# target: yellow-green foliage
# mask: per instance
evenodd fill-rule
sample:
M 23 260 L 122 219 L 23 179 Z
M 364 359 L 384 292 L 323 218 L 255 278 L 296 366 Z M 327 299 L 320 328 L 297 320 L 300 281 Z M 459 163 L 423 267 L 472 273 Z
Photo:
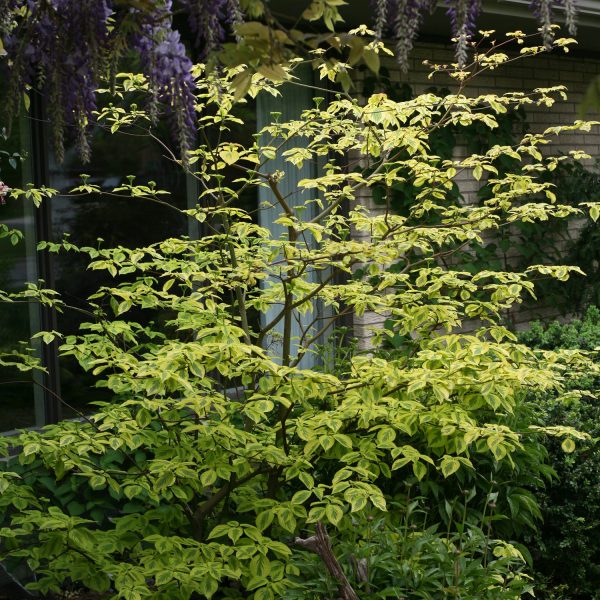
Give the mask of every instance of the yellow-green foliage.
M 300 567 L 307 553 L 292 540 L 310 536 L 317 521 L 327 524 L 336 550 L 358 558 L 375 532 L 382 536 L 375 545 L 391 556 L 384 571 L 372 562 L 367 580 L 356 571 L 349 577 L 362 598 L 515 598 L 529 589 L 521 552 L 509 542 L 515 529 L 533 525 L 540 511 L 525 486 L 550 475 L 524 399 L 526 390 L 560 387 L 561 378 L 586 361 L 579 355 L 540 354 L 521 345 L 500 323 L 500 315 L 533 291 L 533 276 L 569 277 L 568 267 L 539 266 L 522 273 L 488 271 L 472 274 L 447 265 L 452 253 L 517 220 L 538 221 L 566 216 L 578 210 L 562 204 L 536 175 L 569 158 L 542 154 L 547 141 L 564 131 L 586 131 L 592 124 L 581 122 L 525 137 L 514 147 L 493 147 L 484 155 L 444 161 L 430 153 L 427 140 L 431 132 L 447 125 L 480 122 L 493 129 L 497 113 L 526 104 L 551 105 L 562 88 L 504 95 L 427 94 L 403 103 L 377 93 L 361 102 L 343 94 L 305 111 L 297 121 L 270 123 L 251 147 L 242 147 L 228 136 L 235 116 L 237 68 L 218 76 L 197 69 L 199 146 L 181 166 L 202 186 L 197 208 L 183 212 L 206 225 L 209 234 L 200 239 L 172 238 L 144 248 L 74 248 L 72 244 L 41 244 L 49 251 L 71 250 L 89 255 L 91 269 L 106 270 L 115 282 L 90 298 L 96 319 L 61 341 L 61 354 L 72 356 L 114 394 L 114 400 L 81 422 L 67 422 L 2 443 L 23 446 L 16 464 L 0 475 L 0 499 L 5 521 L 0 537 L 5 555 L 25 559 L 37 576 L 33 589 L 56 590 L 66 580 L 121 598 L 247 598 L 310 597 Z M 298 362 L 343 315 L 367 311 L 383 315 L 408 342 L 405 351 L 387 356 L 357 355 L 340 371 L 301 369 Z M 392 185 L 407 174 L 420 191 L 410 215 L 372 214 L 360 203 L 372 185 Z M 145 91 L 143 77 L 122 75 L 115 103 L 98 116 L 112 130 L 149 124 L 143 112 L 126 108 L 129 95 Z M 235 205 L 242 188 L 266 187 L 285 233 L 276 239 Z M 482 206 L 455 206 L 445 198 L 463 171 L 491 179 L 495 195 Z M 280 181 L 308 160 L 324 164 L 319 176 L 299 182 L 308 199 L 300 209 L 280 194 Z M 169 203 L 167 192 L 130 181 L 113 193 Z M 497 177 L 492 162 L 504 154 L 527 166 L 523 172 Z M 169 315 L 161 327 L 129 320 L 133 308 Z M 8 301 L 35 298 L 61 306 L 55 297 L 31 285 L 23 294 L 2 295 Z M 300 314 L 316 317 L 301 339 L 291 339 L 292 325 Z M 256 73 L 250 94 L 280 93 Z M 570 441 L 583 435 L 562 426 L 547 431 Z M 76 508 L 61 501 L 65 485 L 76 492 Z M 271 160 L 280 154 L 286 158 L 286 172 L 272 170 Z M 225 165 L 238 169 L 237 181 L 223 179 Z M 93 193 L 96 189 L 85 180 L 75 193 Z M 275 306 L 259 327 L 253 316 Z M 326 598 L 332 582 L 309 593 Z M 24 368 L 32 361 L 22 354 L 10 357 Z M 331 316 L 320 320 L 314 312 L 317 302 Z M 459 331 L 465 320 L 480 322 L 467 333 Z M 378 344 L 389 334 L 381 330 L 374 336 Z M 33 199 L 55 192 L 41 189 Z M 48 332 L 45 343 L 61 334 Z

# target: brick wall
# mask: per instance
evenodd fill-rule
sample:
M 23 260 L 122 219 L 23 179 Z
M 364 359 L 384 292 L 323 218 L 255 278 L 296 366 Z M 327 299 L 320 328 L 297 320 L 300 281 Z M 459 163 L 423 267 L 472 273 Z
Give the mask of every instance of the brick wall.
M 568 101 L 558 102 L 551 108 L 531 106 L 527 108 L 527 119 L 532 133 L 543 131 L 548 126 L 572 123 L 578 116 L 578 108 L 589 83 L 600 71 L 600 58 L 588 58 L 566 54 L 554 54 L 528 57 L 475 78 L 466 90 L 467 95 L 475 96 L 486 93 L 500 94 L 511 91 L 532 91 L 536 88 L 563 85 L 568 88 Z M 432 63 L 445 64 L 453 62 L 453 47 L 432 43 L 418 43 L 411 56 L 408 74 L 402 74 L 398 66 L 390 60 L 385 63 L 394 81 L 404 81 L 411 86 L 415 95 L 433 86 L 450 88 L 454 87 L 451 78 L 437 73 L 432 80 L 428 78 L 430 71 L 422 62 L 426 60 Z M 549 147 L 552 154 L 577 148 L 583 150 L 595 158 L 600 158 L 600 128 L 588 134 L 575 133 L 563 135 Z M 371 329 L 382 326 L 384 318 L 373 314 L 367 314 L 362 317 L 354 317 L 354 330 L 362 349 L 368 349 Z M 532 319 L 556 316 L 556 311 L 542 302 L 538 307 L 512 311 L 511 318 L 517 329 Z M 465 176 L 458 182 L 466 201 L 473 198 L 481 184 Z M 360 202 L 369 206 L 375 212 L 383 209 L 375 206 L 367 196 L 360 198 Z M 598 115 L 589 115 L 589 118 L 598 118 Z

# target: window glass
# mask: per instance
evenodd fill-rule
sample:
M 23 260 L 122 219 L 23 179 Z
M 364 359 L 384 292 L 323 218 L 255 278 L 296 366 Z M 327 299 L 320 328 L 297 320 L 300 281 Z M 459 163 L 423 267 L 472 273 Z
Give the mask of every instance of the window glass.
M 35 243 L 34 209 L 31 202 L 21 199 L 17 200 L 6 197 L 4 204 L 0 204 L 0 222 L 10 228 L 22 231 L 26 237 L 13 246 L 9 238 L 0 239 L 0 289 L 10 292 L 16 292 L 22 289 L 27 281 L 37 282 Z M 24 373 L 14 368 L 1 367 L 0 372 L 0 432 L 40 424 L 43 420 L 43 391 L 37 378 L 35 382 L 31 373 Z M 14 123 L 9 136 L 0 134 L 0 179 L 9 187 L 21 187 L 32 179 L 28 160 L 21 161 L 17 155 L 26 156 L 29 144 L 29 132 L 28 121 L 24 118 Z M 33 334 L 39 330 L 39 307 L 33 303 L 2 303 L 0 313 L 0 352 L 8 352 L 17 348 L 20 341 L 28 341 Z
M 159 144 L 148 137 L 119 134 L 112 135 L 100 128 L 94 132 L 92 144 L 93 151 L 91 163 L 82 166 L 75 147 L 68 150 L 62 163 L 57 163 L 49 147 L 49 185 L 66 194 L 51 199 L 50 223 L 52 240 L 59 242 L 67 236 L 75 245 L 110 248 L 120 245 L 131 248 L 148 245 L 172 236 L 188 234 L 188 222 L 180 213 L 163 205 L 139 198 L 117 198 L 110 193 L 113 188 L 127 182 L 127 176 L 135 176 L 135 184 L 146 184 L 150 181 L 156 182 L 157 187 L 170 192 L 171 196 L 164 196 L 166 202 L 179 208 L 185 208 L 188 201 L 188 181 L 179 168 L 167 157 Z M 67 335 L 77 333 L 80 323 L 94 320 L 86 311 L 90 308 L 86 299 L 101 286 L 114 286 L 114 281 L 107 272 L 87 269 L 88 259 L 87 255 L 70 252 L 52 256 L 54 284 L 69 308 L 57 316 L 59 330 Z M 94 378 L 88 373 L 83 372 L 73 360 L 60 358 L 60 394 L 65 403 L 62 408 L 63 417 L 74 416 L 95 400 L 107 400 L 106 391 L 94 387 Z M 88 183 L 101 187 L 104 193 L 67 197 L 66 192 L 81 184 L 81 174 L 89 175 Z
M 261 129 L 273 121 L 276 115 L 284 122 L 300 118 L 303 111 L 313 106 L 312 70 L 307 66 L 296 71 L 305 85 L 301 86 L 289 83 L 280 88 L 281 97 L 274 97 L 269 94 L 263 94 L 258 97 L 257 109 L 259 129 Z M 286 160 L 283 151 L 296 147 L 304 147 L 307 143 L 306 139 L 299 137 L 283 143 L 280 153 L 268 163 L 271 172 L 277 170 L 286 174 L 279 183 L 279 189 L 292 209 L 304 205 L 311 196 L 308 192 L 299 186 L 299 182 L 303 179 L 315 177 L 318 167 L 316 161 L 307 161 L 299 168 L 292 167 Z M 295 318 L 292 323 L 292 353 L 297 354 L 300 350 L 301 341 L 313 336 L 321 326 L 325 314 L 318 302 L 313 302 L 312 310 Z M 282 225 L 273 223 L 281 216 L 281 207 L 274 202 L 270 190 L 263 187 L 259 192 L 261 208 L 258 221 L 261 225 L 270 227 L 274 237 L 285 235 L 285 229 Z M 269 337 L 272 348 L 280 346 L 283 335 L 283 321 L 280 321 Z M 306 369 L 313 368 L 319 360 L 314 352 L 306 352 L 298 365 Z M 267 323 L 274 319 L 282 309 L 282 305 L 273 304 L 263 318 L 263 323 Z M 311 278 L 316 284 L 325 274 L 320 272 L 314 272 Z M 313 203 L 308 210 L 315 210 L 317 205 Z

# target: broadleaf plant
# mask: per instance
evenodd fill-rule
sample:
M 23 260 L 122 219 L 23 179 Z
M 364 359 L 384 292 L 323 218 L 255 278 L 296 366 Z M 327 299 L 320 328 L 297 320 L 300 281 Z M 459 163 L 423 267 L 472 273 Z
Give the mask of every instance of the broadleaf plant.
M 541 441 L 549 434 L 574 442 L 586 436 L 567 426 L 535 427 L 526 400 L 527 390 L 559 389 L 570 372 L 591 367 L 582 354 L 535 351 L 524 346 L 501 324 L 501 315 L 535 290 L 532 279 L 539 274 L 568 279 L 569 267 L 541 265 L 524 272 L 468 271 L 441 265 L 469 243 L 513 222 L 565 217 L 579 210 L 558 201 L 538 175 L 569 157 L 543 154 L 541 149 L 559 133 L 589 130 L 593 123 L 579 122 L 524 136 L 516 146 L 497 146 L 463 159 L 440 158 L 430 152 L 429 139 L 439 128 L 480 124 L 494 129 L 498 113 L 528 105 L 551 105 L 563 88 L 469 97 L 461 84 L 457 92 L 440 96 L 430 93 L 399 103 L 378 92 L 361 101 L 341 93 L 306 110 L 294 121 L 272 120 L 247 148 L 230 136 L 236 115 L 238 67 L 212 74 L 199 65 L 194 70 L 198 142 L 181 168 L 200 185 L 197 206 L 181 212 L 202 224 L 207 234 L 198 239 L 175 237 L 141 248 L 77 247 L 71 242 L 40 244 L 46 252 L 76 252 L 89 256 L 89 268 L 107 272 L 113 279 L 89 298 L 90 321 L 60 341 L 60 354 L 75 358 L 113 397 L 82 418 L 0 440 L 3 454 L 19 449 L 0 474 L 1 548 L 7 566 L 25 563 L 36 576 L 29 588 L 51 594 L 73 585 L 123 599 L 252 598 L 516 598 L 533 588 L 526 572 L 527 549 L 510 543 L 519 530 L 534 527 L 540 511 L 529 488 L 552 476 Z M 302 356 L 315 351 L 344 316 L 368 311 L 384 316 L 393 326 L 373 332 L 374 350 L 313 368 L 302 367 Z M 133 127 L 137 135 L 152 122 L 136 102 L 147 86 L 140 75 L 119 76 L 115 104 L 99 111 L 98 121 L 114 132 Z M 362 201 L 373 187 L 390 189 L 408 174 L 417 196 L 408 214 L 371 213 Z M 260 187 L 279 211 L 280 236 L 259 225 L 236 203 L 243 191 Z M 493 194 L 481 207 L 446 201 L 460 172 L 488 175 Z M 168 204 L 168 192 L 130 178 L 111 193 Z M 69 308 L 52 292 L 32 283 L 21 293 L 1 293 L 5 302 L 38 300 L 63 311 Z M 281 182 L 308 161 L 323 165 L 317 175 L 300 181 L 292 198 L 281 193 Z M 280 86 L 253 74 L 249 94 L 280 94 Z M 521 163 L 518 172 L 497 175 L 493 163 L 504 154 Z M 30 353 L 21 352 L 2 359 L 23 369 L 40 368 Z M 11 190 L 13 196 L 45 202 L 56 190 Z M 377 350 L 391 331 L 404 340 L 393 353 Z M 475 60 L 497 66 L 507 55 L 492 48 Z M 466 72 L 452 67 L 448 74 L 460 83 Z M 85 180 L 74 193 L 95 193 Z M 285 158 L 285 169 L 271 167 L 276 156 Z M 526 201 L 533 195 L 547 195 L 547 203 Z M 223 175 L 226 165 L 239 173 L 231 180 Z M 59 339 L 56 332 L 46 332 L 44 342 Z M 300 323 L 301 335 L 293 337 L 293 323 Z

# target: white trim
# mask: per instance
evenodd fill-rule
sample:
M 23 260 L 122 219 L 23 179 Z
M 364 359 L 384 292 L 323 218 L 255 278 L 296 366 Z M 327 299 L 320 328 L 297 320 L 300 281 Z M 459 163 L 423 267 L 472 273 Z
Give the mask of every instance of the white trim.
M 587 15 L 600 17 L 600 0 L 578 0 L 577 5 L 577 11 L 580 16 Z M 498 4 L 505 4 L 528 7 L 530 3 L 530 0 L 498 0 Z M 555 6 L 559 11 L 564 12 L 564 7 L 559 5 Z

